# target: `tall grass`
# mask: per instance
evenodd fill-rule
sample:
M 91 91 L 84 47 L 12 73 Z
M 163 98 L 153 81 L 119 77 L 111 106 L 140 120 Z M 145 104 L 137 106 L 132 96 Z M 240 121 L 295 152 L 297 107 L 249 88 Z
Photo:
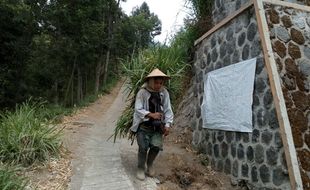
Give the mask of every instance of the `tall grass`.
M 52 156 L 58 156 L 60 149 L 60 138 L 61 134 L 57 127 L 52 125 L 42 116 L 42 104 L 38 103 L 37 104 L 33 103 L 26 102 L 16 107 L 15 111 L 7 112 L 0 115 L 0 161 L 6 163 L 20 164 L 24 166 L 30 165 L 37 161 L 44 161 L 48 159 Z
M 0 164 L 0 189 L 3 190 L 22 190 L 26 188 L 27 182 L 26 178 L 20 176 L 15 173 L 17 173 L 17 169 L 7 166 Z
M 145 77 L 155 68 L 159 69 L 171 77 L 171 80 L 167 81 L 166 86 L 170 93 L 171 98 L 173 103 L 180 94 L 182 94 L 182 80 L 184 76 L 189 65 L 186 64 L 187 54 L 186 50 L 180 46 L 173 46 L 169 47 L 165 46 L 159 46 L 141 52 L 136 56 L 122 63 L 124 72 L 128 79 L 129 84 L 128 85 L 129 96 L 128 101 L 130 101 L 130 105 L 126 109 L 118 121 L 114 133 L 114 139 L 115 141 L 117 136 L 123 137 L 129 134 L 129 129 L 132 123 L 135 96 L 145 81 Z

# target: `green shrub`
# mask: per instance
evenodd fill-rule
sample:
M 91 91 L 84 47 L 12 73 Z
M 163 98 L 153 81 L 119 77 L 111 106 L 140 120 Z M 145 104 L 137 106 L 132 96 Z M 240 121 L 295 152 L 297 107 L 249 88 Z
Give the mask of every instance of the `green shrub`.
M 21 190 L 25 189 L 27 182 L 26 178 L 19 176 L 16 174 L 17 170 L 7 166 L 0 164 L 0 189 L 3 190 Z
M 56 126 L 51 125 L 46 119 L 42 118 L 42 112 L 42 104 L 38 104 L 26 102 L 17 107 L 16 107 L 15 111 L 3 113 L 0 117 L 0 161 L 7 163 L 11 163 L 20 164 L 27 166 L 32 164 L 36 161 L 44 161 L 53 156 L 57 156 L 60 150 L 60 139 L 61 133 Z

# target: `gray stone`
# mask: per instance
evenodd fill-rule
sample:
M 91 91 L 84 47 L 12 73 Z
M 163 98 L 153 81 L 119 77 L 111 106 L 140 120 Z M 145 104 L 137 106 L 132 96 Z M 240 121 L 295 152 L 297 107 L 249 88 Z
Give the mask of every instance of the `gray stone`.
M 276 148 L 281 148 L 283 145 L 281 135 L 278 131 L 274 134 L 274 143 Z
M 212 60 L 211 61 L 211 56 L 209 52 L 207 55 L 207 60 L 206 64 L 209 65 L 210 65 Z
M 214 145 L 216 142 L 216 132 L 214 131 L 212 131 L 212 141 Z
M 233 163 L 232 168 L 232 174 L 234 177 L 238 177 L 239 169 L 239 165 L 237 160 L 236 159 Z
M 200 67 L 201 69 L 205 69 L 206 65 L 206 61 L 203 59 L 201 59 L 200 62 Z
M 255 147 L 254 152 L 255 162 L 259 164 L 263 163 L 265 159 L 264 158 L 264 149 L 262 145 L 261 144 L 257 144 Z
M 238 10 L 241 6 L 241 0 L 238 0 L 236 1 L 235 10 Z
M 222 3 L 221 0 L 215 0 L 216 7 L 218 8 L 222 7 Z
M 234 63 L 238 63 L 239 61 L 240 55 L 238 50 L 236 50 L 233 55 L 232 62 Z
M 265 108 L 270 109 L 272 105 L 273 101 L 273 97 L 271 91 L 269 90 L 267 90 L 264 95 L 263 101 L 264 103 Z
M 216 45 L 216 40 L 214 35 L 211 39 L 211 48 L 214 48 Z
M 249 141 L 249 133 L 244 133 L 243 132 L 242 137 L 244 143 L 248 143 Z
M 298 62 L 298 66 L 301 73 L 307 77 L 310 76 L 310 56 L 309 59 L 302 59 Z M 310 48 L 308 48 L 309 50 L 308 49 L 309 53 L 309 57 L 310 55 Z
M 242 144 L 239 144 L 238 147 L 237 151 L 237 155 L 238 159 L 243 159 L 244 157 L 244 148 Z
M 270 37 L 271 38 L 275 38 L 275 28 L 272 28 L 269 33 Z
M 271 141 L 273 136 L 272 132 L 265 130 L 267 131 L 262 132 L 261 139 L 261 140 L 264 144 L 269 145 Z
M 213 148 L 212 150 L 212 144 L 210 141 L 207 146 L 207 154 L 210 156 L 212 156 L 213 150 L 212 152 Z
M 226 140 L 228 143 L 232 142 L 232 141 L 234 138 L 234 132 L 228 131 L 225 132 Z
M 272 166 L 276 165 L 277 164 L 278 154 L 278 150 L 271 146 L 271 147 L 267 149 L 266 154 L 267 163 Z
M 280 167 L 277 168 L 273 170 L 273 174 L 272 178 L 273 182 L 274 185 L 279 186 L 288 181 L 289 181 L 288 176 L 288 175 L 283 172 L 282 168 L 278 168 Z
M 217 132 L 217 139 L 220 143 L 221 142 L 224 140 L 224 131 L 221 130 Z
M 305 30 L 304 35 L 307 41 L 309 41 L 310 39 L 310 31 L 306 31 Z
M 224 172 L 227 174 L 230 174 L 231 172 L 231 163 L 230 159 L 226 159 L 225 162 Z
M 236 147 L 237 147 L 235 143 L 233 142 L 231 145 L 231 154 L 233 158 L 236 157 Z
M 253 166 L 251 170 L 251 178 L 253 182 L 258 182 L 258 172 L 256 166 Z
M 310 28 L 310 20 L 309 16 L 306 20 L 307 23 Z
M 286 28 L 281 26 L 279 26 L 275 28 L 276 34 L 278 38 L 282 41 L 286 43 L 287 42 L 291 39 L 290 36 L 290 35 Z
M 245 163 L 243 163 L 241 167 L 241 172 L 243 177 L 248 177 L 249 169 L 248 165 Z
M 217 169 L 218 172 L 222 172 L 224 167 L 224 165 L 223 160 L 219 159 L 221 160 L 218 160 L 216 169 Z
M 204 130 L 206 131 L 204 135 L 205 141 L 208 142 L 210 138 L 210 134 L 208 130 Z
M 264 79 L 263 78 L 259 78 L 257 79 L 256 77 L 254 87 L 254 91 L 257 93 L 263 93 L 266 87 L 266 84 Z
M 264 60 L 262 57 L 258 57 L 256 63 L 256 74 L 260 74 L 264 68 L 265 67 Z
M 220 68 L 222 68 L 223 64 L 221 61 L 218 61 L 214 63 L 214 70 L 216 70 Z
M 233 38 L 234 34 L 234 32 L 232 28 L 233 27 L 229 27 L 227 31 L 226 38 L 227 41 L 231 41 L 235 38 Z
M 247 39 L 250 41 L 252 41 L 257 33 L 258 33 L 257 27 L 256 23 L 253 23 L 253 22 L 248 26 L 247 35 Z
M 247 149 L 246 153 L 247 157 L 247 161 L 249 162 L 252 162 L 254 158 L 254 151 L 252 147 L 250 146 L 248 146 Z
M 310 59 L 310 48 L 309 47 L 305 47 L 304 49 L 304 53 L 307 58 Z
M 242 47 L 245 42 L 246 35 L 245 32 L 242 32 L 238 37 L 238 46 L 241 47 Z
M 198 130 L 201 131 L 202 129 L 202 118 L 200 118 L 198 124 Z
M 217 144 L 215 144 L 213 148 L 214 155 L 217 159 L 219 156 L 219 145 Z
M 261 47 L 259 39 L 258 38 L 256 39 L 252 42 L 251 51 L 251 57 L 253 58 L 258 56 L 261 52 Z
M 265 164 L 263 165 L 259 168 L 260 178 L 264 184 L 270 182 L 270 174 L 269 169 Z
M 260 131 L 258 129 L 254 129 L 252 133 L 252 143 L 256 143 L 259 142 L 260 136 Z
M 293 17 L 292 21 L 294 25 L 301 29 L 304 29 L 306 25 L 305 24 L 304 17 L 294 16 Z
M 250 52 L 250 48 L 248 44 L 247 44 L 243 47 L 242 54 L 242 60 L 247 60 L 249 56 Z
M 269 125 L 271 129 L 278 129 L 279 127 L 279 125 L 276 113 L 275 108 L 274 108 L 270 110 L 268 115 L 269 119 L 268 118 L 269 122 Z
M 260 105 L 259 97 L 257 95 L 253 94 L 253 105 L 256 106 Z
M 232 42 L 227 43 L 227 52 L 230 56 L 235 50 L 235 41 L 230 41 Z
M 201 117 L 201 108 L 202 107 L 198 106 L 196 108 L 196 117 L 199 118 Z
M 226 54 L 227 44 L 225 41 L 220 47 L 220 56 L 221 60 Z
M 231 60 L 230 55 L 226 55 L 223 61 L 223 65 L 226 66 L 227 66 L 231 64 Z
M 241 140 L 242 134 L 241 132 L 235 132 L 235 141 L 238 142 Z
M 224 141 L 221 145 L 221 154 L 223 158 L 227 157 L 229 149 L 229 147 L 227 143 L 225 142 Z
M 266 110 L 262 109 L 259 109 L 256 116 L 256 120 L 257 124 L 260 128 L 264 127 L 267 123 L 267 121 L 265 119 Z
M 218 54 L 216 49 L 214 49 L 213 48 L 211 57 L 213 62 L 217 62 L 216 61 L 218 58 Z
M 194 131 L 193 136 L 193 143 L 196 147 L 198 145 L 199 141 L 199 132 L 198 131 Z

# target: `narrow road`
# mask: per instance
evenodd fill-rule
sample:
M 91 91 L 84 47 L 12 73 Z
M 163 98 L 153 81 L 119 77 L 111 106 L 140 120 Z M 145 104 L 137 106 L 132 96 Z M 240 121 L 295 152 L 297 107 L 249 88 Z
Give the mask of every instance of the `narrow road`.
M 141 190 L 150 189 L 148 190 L 156 189 L 156 180 L 149 178 L 142 182 L 135 179 L 136 159 L 136 146 L 129 146 L 130 142 L 125 139 L 119 139 L 114 144 L 113 139 L 107 140 L 113 133 L 117 120 L 121 114 L 126 105 L 125 102 L 126 96 L 124 90 L 125 90 L 125 86 L 121 81 L 112 91 L 111 93 L 102 97 L 84 110 L 83 114 L 80 114 L 73 122 L 81 127 L 81 130 L 70 136 L 67 143 L 70 151 L 72 152 L 72 171 L 73 175 L 68 189 L 77 190 L 90 190 L 94 189 L 99 190 L 132 190 L 136 189 Z

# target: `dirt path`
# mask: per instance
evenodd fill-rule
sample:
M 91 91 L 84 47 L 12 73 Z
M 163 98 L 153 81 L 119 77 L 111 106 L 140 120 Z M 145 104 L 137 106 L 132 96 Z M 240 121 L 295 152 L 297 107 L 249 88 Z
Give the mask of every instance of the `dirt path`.
M 208 167 L 202 165 L 207 161 L 190 148 L 191 136 L 191 131 L 183 129 L 174 128 L 169 136 L 165 140 L 164 151 L 160 153 L 155 163 L 157 174 L 154 178 L 148 178 L 144 181 L 140 181 L 135 178 L 137 153 L 137 145 L 130 146 L 130 142 L 125 139 L 118 139 L 115 144 L 112 140 L 107 140 L 113 132 L 116 122 L 126 105 L 125 102 L 124 85 L 121 81 L 110 93 L 104 96 L 88 107 L 80 111 L 76 114 L 65 121 L 67 124 L 65 136 L 65 144 L 72 153 L 72 175 L 69 189 L 75 190 L 84 189 L 113 189 L 117 190 L 124 189 L 151 190 L 159 189 L 163 190 L 192 189 L 200 189 L 204 190 L 211 189 L 237 189 L 230 185 L 230 181 L 227 176 L 214 172 Z

